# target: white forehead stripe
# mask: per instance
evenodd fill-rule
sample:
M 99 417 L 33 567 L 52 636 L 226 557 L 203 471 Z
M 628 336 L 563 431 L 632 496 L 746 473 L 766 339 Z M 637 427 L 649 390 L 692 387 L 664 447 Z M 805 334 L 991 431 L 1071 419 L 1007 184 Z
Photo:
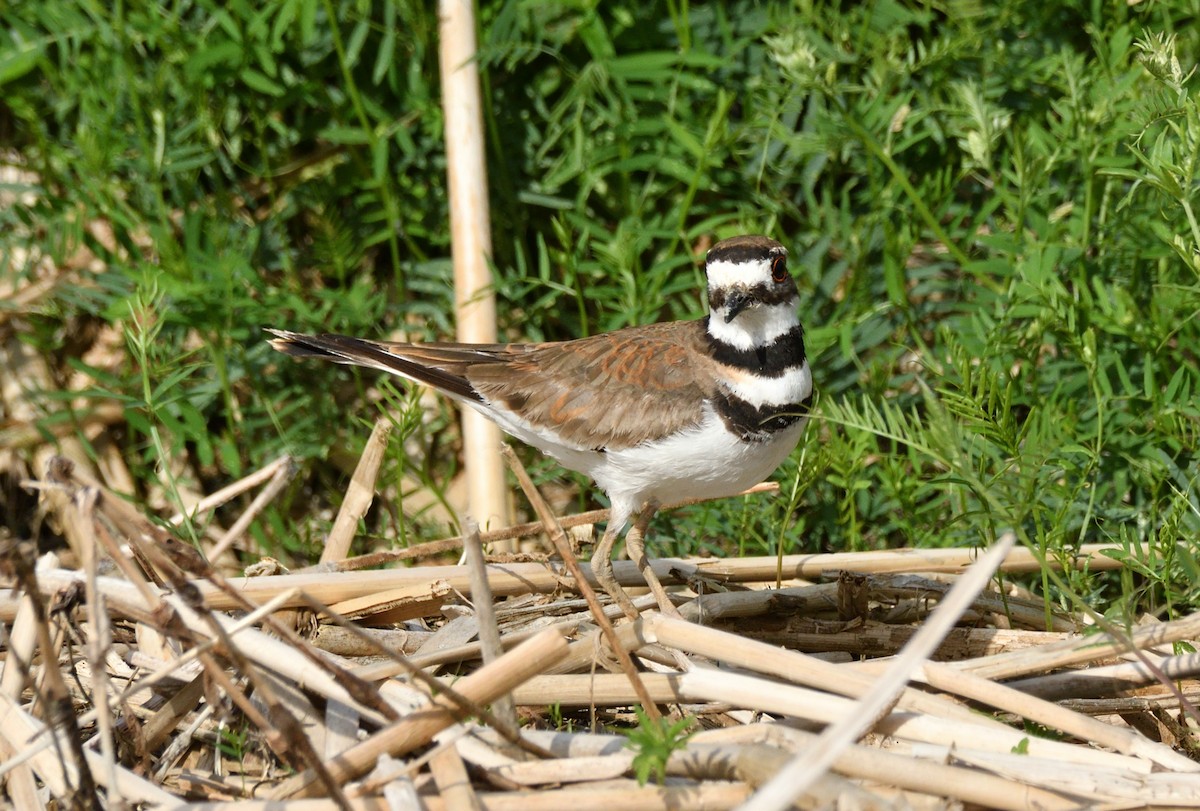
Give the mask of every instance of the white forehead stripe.
M 771 283 L 771 262 L 762 258 L 743 262 L 734 262 L 719 260 L 706 263 L 706 274 L 710 290 L 720 288 L 728 289 L 736 285 L 751 286 L 761 283 Z

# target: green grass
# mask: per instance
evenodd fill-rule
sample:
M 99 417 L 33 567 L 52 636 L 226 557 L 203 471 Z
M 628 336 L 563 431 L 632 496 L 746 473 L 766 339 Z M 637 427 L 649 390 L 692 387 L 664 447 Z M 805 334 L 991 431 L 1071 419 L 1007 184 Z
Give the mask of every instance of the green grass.
M 1048 557 L 1066 557 L 1082 542 L 1150 544 L 1119 577 L 1077 573 L 1040 583 L 1051 605 L 1080 600 L 1119 617 L 1187 611 L 1197 602 L 1200 256 L 1200 113 L 1193 70 L 1200 48 L 1200 9 L 1193 3 L 874 3 L 859 5 L 509 2 L 486 4 L 480 20 L 497 284 L 503 332 L 514 339 L 559 339 L 703 312 L 697 252 L 711 240 L 741 232 L 769 232 L 791 248 L 820 398 L 805 444 L 779 474 L 783 495 L 688 509 L 658 520 L 656 550 L 727 554 L 985 544 L 1007 527 Z M 187 485 L 210 490 L 288 450 L 305 459 L 305 475 L 253 531 L 264 551 L 306 557 L 328 524 L 319 507 L 336 497 L 376 411 L 364 398 L 375 376 L 285 362 L 262 342 L 262 326 L 445 338 L 451 330 L 442 121 L 438 103 L 435 17 L 425 3 L 271 0 L 261 3 L 96 4 L 48 0 L 0 9 L 0 129 L 9 153 L 40 178 L 36 203 L 0 209 L 0 248 L 8 258 L 20 247 L 61 263 L 85 245 L 107 263 L 102 275 L 76 274 L 18 323 L 56 369 L 92 372 L 91 401 L 114 397 L 130 405 L 121 447 L 143 497 Z M 383 481 L 393 486 L 403 472 L 443 485 L 457 468 L 449 414 L 427 426 L 407 414 L 401 432 L 428 452 L 412 457 L 395 441 Z M 79 353 L 103 324 L 123 329 L 131 349 L 118 364 L 90 369 Z M 363 532 L 400 543 L 431 528 L 377 508 Z M 541 481 L 564 475 L 531 456 Z M 95 237 L 90 222 L 111 226 L 114 244 Z

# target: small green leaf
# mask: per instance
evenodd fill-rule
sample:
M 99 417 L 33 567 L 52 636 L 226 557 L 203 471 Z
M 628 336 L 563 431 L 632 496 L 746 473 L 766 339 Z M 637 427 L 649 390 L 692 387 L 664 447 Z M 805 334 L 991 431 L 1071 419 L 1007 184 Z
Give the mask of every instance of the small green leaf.
M 16 80 L 33 70 L 44 53 L 44 48 L 42 44 L 28 43 L 20 43 L 15 49 L 3 51 L 0 55 L 0 86 Z
M 363 47 L 370 30 L 370 22 L 364 19 L 359 21 L 351 33 L 346 46 L 346 51 L 345 60 L 347 68 L 352 68 L 357 64 Z
M 359 127 L 343 126 L 331 126 L 320 131 L 319 136 L 333 144 L 365 144 L 370 141 L 369 134 Z
M 395 22 L 389 14 L 389 19 L 385 29 L 383 38 L 378 48 L 372 75 L 372 84 L 379 85 L 383 80 L 392 66 L 395 56 L 397 39 Z
M 315 23 L 318 5 L 321 0 L 300 0 L 300 21 L 301 41 L 306 46 L 310 46 L 316 41 L 316 27 Z M 336 24 L 336 20 L 329 23 Z
M 285 88 L 277 82 L 269 78 L 260 72 L 252 68 L 245 68 L 239 74 L 244 83 L 252 89 L 270 96 L 279 97 L 285 94 Z

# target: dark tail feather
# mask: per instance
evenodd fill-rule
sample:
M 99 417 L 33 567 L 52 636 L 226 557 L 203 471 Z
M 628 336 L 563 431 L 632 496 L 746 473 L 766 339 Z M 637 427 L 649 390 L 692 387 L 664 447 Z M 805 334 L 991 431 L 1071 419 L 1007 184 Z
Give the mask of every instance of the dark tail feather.
M 353 337 L 333 334 L 310 335 L 268 328 L 267 332 L 277 337 L 268 341 L 274 349 L 290 356 L 304 358 L 318 358 L 342 364 L 361 366 L 390 372 L 464 399 L 482 401 L 480 396 L 465 377 L 448 369 L 425 364 L 403 356 L 404 344 L 383 344 Z

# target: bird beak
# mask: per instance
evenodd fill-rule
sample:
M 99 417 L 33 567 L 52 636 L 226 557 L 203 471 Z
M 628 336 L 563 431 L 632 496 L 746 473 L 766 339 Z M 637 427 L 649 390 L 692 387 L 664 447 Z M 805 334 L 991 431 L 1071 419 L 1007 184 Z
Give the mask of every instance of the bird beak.
M 741 312 L 751 305 L 752 299 L 744 293 L 734 291 L 727 295 L 725 303 L 726 307 L 725 322 L 729 323 Z

